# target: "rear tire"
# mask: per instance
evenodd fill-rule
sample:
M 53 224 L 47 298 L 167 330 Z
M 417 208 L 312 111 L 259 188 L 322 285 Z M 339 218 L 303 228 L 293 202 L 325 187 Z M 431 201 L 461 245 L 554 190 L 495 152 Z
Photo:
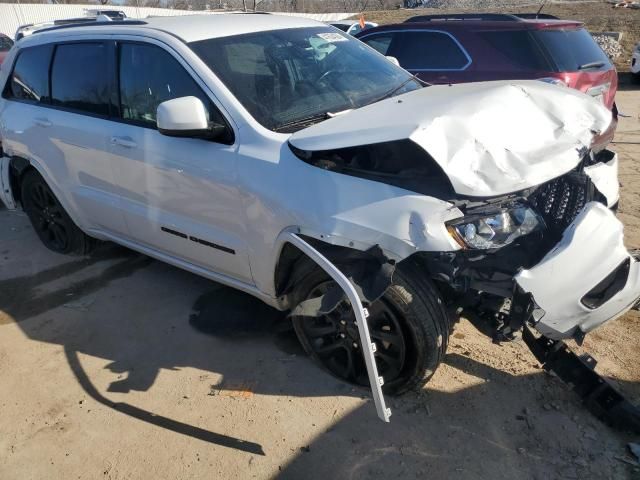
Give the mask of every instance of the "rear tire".
M 95 247 L 95 240 L 88 236 L 78 228 L 69 216 L 40 174 L 35 170 L 31 170 L 24 174 L 21 184 L 21 199 L 23 207 L 42 243 L 49 249 L 59 254 L 86 255 Z
M 379 373 L 385 380 L 384 393 L 395 395 L 424 386 L 433 375 L 445 355 L 450 331 L 448 316 L 440 296 L 432 283 L 426 278 L 424 269 L 410 259 L 399 265 L 394 274 L 393 283 L 381 298 L 368 307 L 370 315 L 367 321 L 372 339 L 376 344 L 377 350 L 375 354 Z M 354 315 L 350 305 L 345 301 L 329 314 L 321 317 L 292 317 L 294 328 L 304 349 L 315 362 L 338 378 L 359 385 L 369 385 Z M 297 299 L 303 300 L 319 296 L 334 283 L 323 270 L 315 269 L 298 282 Z

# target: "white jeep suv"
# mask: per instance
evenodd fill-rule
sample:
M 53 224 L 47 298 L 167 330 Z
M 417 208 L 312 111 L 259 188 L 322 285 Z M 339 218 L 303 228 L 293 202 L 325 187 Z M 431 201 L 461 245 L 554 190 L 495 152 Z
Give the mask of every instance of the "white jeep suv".
M 506 338 L 527 324 L 552 339 L 582 338 L 584 333 L 632 308 L 640 295 L 640 268 L 623 244 L 622 226 L 613 213 L 618 200 L 617 157 L 611 151 L 591 149 L 611 124 L 611 112 L 580 92 L 535 81 L 426 86 L 368 46 L 330 26 L 305 19 L 257 14 L 227 14 L 94 23 L 43 29 L 17 43 L 2 66 L 0 116 L 2 200 L 11 209 L 21 204 L 45 246 L 59 253 L 87 253 L 96 239 L 110 240 L 256 296 L 275 308 L 289 311 L 301 343 L 314 360 L 347 382 L 367 384 L 378 366 L 388 392 L 400 392 L 428 381 L 443 357 L 452 323 L 463 309 L 473 309 L 498 318 L 497 332 Z M 344 294 L 354 299 L 352 285 L 363 304 L 350 308 Z M 355 317 L 368 314 L 367 329 Z

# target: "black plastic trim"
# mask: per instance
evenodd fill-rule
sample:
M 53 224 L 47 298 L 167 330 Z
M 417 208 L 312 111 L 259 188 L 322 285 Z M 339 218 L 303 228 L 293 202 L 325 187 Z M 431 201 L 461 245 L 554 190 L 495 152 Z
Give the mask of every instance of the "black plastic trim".
M 181 238 L 186 239 L 189 237 L 185 234 L 181 232 L 165 227 L 161 227 L 161 229 L 162 231 Z
M 593 310 L 601 306 L 608 301 L 615 295 L 623 289 L 627 282 L 631 263 L 631 259 L 627 258 L 613 271 L 608 275 L 592 289 L 581 299 L 581 303 L 586 307 Z
M 189 239 L 194 242 L 206 246 L 231 254 L 235 255 L 235 250 L 231 249 L 231 248 L 219 245 L 202 239 L 196 237 L 190 236 Z

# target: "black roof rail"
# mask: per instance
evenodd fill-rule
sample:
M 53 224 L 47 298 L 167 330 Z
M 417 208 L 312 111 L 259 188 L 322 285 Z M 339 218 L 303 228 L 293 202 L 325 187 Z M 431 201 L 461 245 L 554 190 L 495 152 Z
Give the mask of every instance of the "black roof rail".
M 90 17 L 87 21 L 80 23 L 73 23 L 44 28 L 37 30 L 33 31 L 32 35 L 51 31 L 82 27 L 99 26 L 111 26 L 134 25 L 147 25 L 147 22 L 140 20 L 126 20 L 104 21 L 92 21 Z
M 483 13 L 463 13 L 459 14 L 444 14 L 424 15 L 420 15 L 409 18 L 404 23 L 439 21 L 452 21 L 467 20 L 490 21 L 518 21 L 522 20 L 513 14 Z
M 54 26 L 67 25 L 79 24 L 80 23 L 95 22 L 96 20 L 94 18 L 90 17 L 80 17 L 76 18 L 73 18 L 54 20 L 52 22 Z
M 554 15 L 545 13 L 514 13 L 513 15 L 519 18 L 527 20 L 533 19 L 546 20 L 559 20 L 560 18 Z

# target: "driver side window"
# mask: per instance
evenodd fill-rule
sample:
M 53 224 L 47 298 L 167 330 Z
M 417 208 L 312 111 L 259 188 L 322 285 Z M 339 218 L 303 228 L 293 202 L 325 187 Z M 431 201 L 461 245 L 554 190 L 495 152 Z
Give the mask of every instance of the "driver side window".
M 226 123 L 210 100 L 180 63 L 167 52 L 157 46 L 132 43 L 121 43 L 119 50 L 120 110 L 122 119 L 126 121 L 150 128 L 156 128 L 156 114 L 158 105 L 164 101 L 187 96 L 193 96 L 199 98 L 209 110 L 210 120 Z

